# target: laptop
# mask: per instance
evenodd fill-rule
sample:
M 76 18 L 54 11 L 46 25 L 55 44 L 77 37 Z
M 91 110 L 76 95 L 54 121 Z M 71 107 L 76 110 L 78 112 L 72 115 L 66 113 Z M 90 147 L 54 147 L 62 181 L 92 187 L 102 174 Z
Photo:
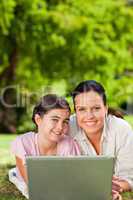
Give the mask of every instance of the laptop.
M 30 200 L 111 200 L 112 181 L 113 169 L 114 158 L 112 157 L 98 156 L 94 157 L 84 156 L 66 157 L 50 156 L 40 156 L 38 157 L 27 157 L 26 161 L 27 163 L 28 180 L 29 180 L 28 186 L 29 192 L 29 196 Z

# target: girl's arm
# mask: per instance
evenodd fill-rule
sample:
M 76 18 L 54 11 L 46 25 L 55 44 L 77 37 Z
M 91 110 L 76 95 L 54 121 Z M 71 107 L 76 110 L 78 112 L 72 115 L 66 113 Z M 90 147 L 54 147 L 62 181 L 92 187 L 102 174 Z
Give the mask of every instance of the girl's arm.
M 19 170 L 20 173 L 26 184 L 28 183 L 27 171 L 26 168 L 25 163 L 24 165 L 22 159 L 16 156 L 16 165 Z

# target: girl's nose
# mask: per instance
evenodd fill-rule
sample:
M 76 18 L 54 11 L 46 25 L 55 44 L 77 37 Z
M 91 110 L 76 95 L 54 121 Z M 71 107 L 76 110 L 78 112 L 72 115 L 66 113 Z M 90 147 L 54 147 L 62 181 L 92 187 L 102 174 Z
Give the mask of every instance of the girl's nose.
M 61 131 L 63 130 L 63 124 L 60 122 L 59 121 L 56 125 L 56 130 L 60 132 Z

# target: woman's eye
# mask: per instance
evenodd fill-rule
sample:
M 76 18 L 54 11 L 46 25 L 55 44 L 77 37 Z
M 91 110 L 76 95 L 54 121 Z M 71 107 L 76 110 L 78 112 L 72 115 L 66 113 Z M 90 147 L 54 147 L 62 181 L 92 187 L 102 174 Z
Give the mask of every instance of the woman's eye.
M 95 107 L 94 110 L 96 110 L 96 111 L 100 110 L 100 107 Z

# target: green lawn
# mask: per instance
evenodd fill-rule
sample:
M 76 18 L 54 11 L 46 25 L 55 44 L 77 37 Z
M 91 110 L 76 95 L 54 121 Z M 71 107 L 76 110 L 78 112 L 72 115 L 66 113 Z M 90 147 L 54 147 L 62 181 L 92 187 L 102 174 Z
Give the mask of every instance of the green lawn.
M 0 164 L 14 164 L 15 162 L 14 157 L 15 156 L 11 155 L 10 150 L 10 144 L 12 140 L 16 137 L 16 135 L 2 134 L 0 134 Z
M 11 165 L 4 165 L 0 167 L 0 200 L 26 200 L 26 198 L 22 197 L 22 196 L 13 184 L 8 181 L 8 170 L 13 166 Z
M 15 187 L 15 186 L 8 181 L 8 170 L 15 164 L 14 155 L 13 157 L 10 153 L 10 144 L 12 140 L 17 136 L 15 135 L 2 134 L 1 136 L 0 134 L 0 200 L 25 200 L 19 192 Z

